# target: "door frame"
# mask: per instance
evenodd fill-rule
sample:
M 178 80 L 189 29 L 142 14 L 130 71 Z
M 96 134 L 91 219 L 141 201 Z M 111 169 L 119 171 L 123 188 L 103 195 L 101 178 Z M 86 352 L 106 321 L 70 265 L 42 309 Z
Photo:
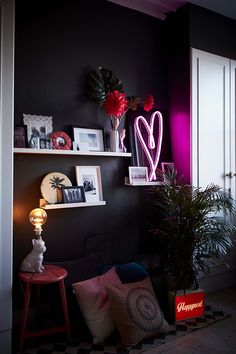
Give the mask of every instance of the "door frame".
M 1 45 L 0 68 L 0 314 L 0 344 L 1 352 L 8 354 L 12 353 L 11 352 L 12 307 L 12 291 L 13 231 L 13 137 L 14 115 L 14 45 L 15 11 L 14 0 L 0 0 Z

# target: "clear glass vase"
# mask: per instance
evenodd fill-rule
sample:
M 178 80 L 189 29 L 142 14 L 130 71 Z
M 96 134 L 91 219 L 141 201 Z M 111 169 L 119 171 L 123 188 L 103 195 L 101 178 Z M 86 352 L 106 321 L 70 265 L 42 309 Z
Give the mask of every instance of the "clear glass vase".
M 120 145 L 119 132 L 116 130 L 112 130 L 110 133 L 110 151 L 113 152 L 119 152 L 120 150 L 119 143 Z

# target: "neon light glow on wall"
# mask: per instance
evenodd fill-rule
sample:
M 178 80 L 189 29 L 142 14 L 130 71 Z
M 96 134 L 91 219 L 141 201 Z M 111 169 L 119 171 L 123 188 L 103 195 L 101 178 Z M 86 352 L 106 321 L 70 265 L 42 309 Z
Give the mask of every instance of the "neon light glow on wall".
M 140 143 L 149 163 L 150 169 L 149 177 L 149 181 L 153 181 L 156 180 L 156 171 L 159 161 L 162 143 L 163 131 L 163 121 L 161 113 L 157 111 L 151 114 L 150 124 L 143 116 L 139 116 L 135 119 L 134 124 L 135 130 Z M 154 125 L 156 117 L 158 117 L 158 128 L 159 126 L 157 137 L 157 141 L 155 140 L 154 129 Z M 142 136 L 141 126 L 141 122 L 145 128 L 147 132 L 147 140 L 146 143 L 143 134 Z M 154 158 L 152 157 L 151 150 L 154 150 L 155 154 Z

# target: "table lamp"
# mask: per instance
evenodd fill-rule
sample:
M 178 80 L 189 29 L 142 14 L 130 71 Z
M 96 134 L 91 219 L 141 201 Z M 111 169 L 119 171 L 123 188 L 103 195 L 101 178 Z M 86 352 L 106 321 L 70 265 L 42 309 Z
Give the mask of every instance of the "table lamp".
M 47 221 L 47 215 L 46 211 L 40 208 L 35 208 L 30 212 L 29 217 L 30 222 L 35 226 L 36 239 L 32 239 L 33 248 L 31 252 L 27 255 L 21 264 L 21 271 L 26 272 L 37 272 L 41 273 L 44 269 L 43 264 L 42 266 L 43 258 L 43 253 L 46 251 L 45 242 L 43 241 L 41 236 L 42 228 L 41 226 Z
M 30 221 L 35 227 L 34 231 L 35 231 L 38 240 L 39 239 L 41 238 L 42 227 L 41 227 L 47 220 L 47 215 L 46 211 L 40 208 L 36 208 L 32 210 L 29 215 L 29 219 Z

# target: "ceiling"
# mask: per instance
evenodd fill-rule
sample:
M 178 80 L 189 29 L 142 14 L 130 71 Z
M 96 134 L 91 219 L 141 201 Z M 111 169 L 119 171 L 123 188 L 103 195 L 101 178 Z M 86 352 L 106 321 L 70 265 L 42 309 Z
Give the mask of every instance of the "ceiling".
M 192 3 L 231 18 L 236 19 L 236 0 L 187 0 L 189 1 L 181 0 L 107 0 L 114 3 L 139 11 L 165 21 L 166 15 L 170 12 L 175 12 L 177 9 L 179 7 L 186 3 Z

